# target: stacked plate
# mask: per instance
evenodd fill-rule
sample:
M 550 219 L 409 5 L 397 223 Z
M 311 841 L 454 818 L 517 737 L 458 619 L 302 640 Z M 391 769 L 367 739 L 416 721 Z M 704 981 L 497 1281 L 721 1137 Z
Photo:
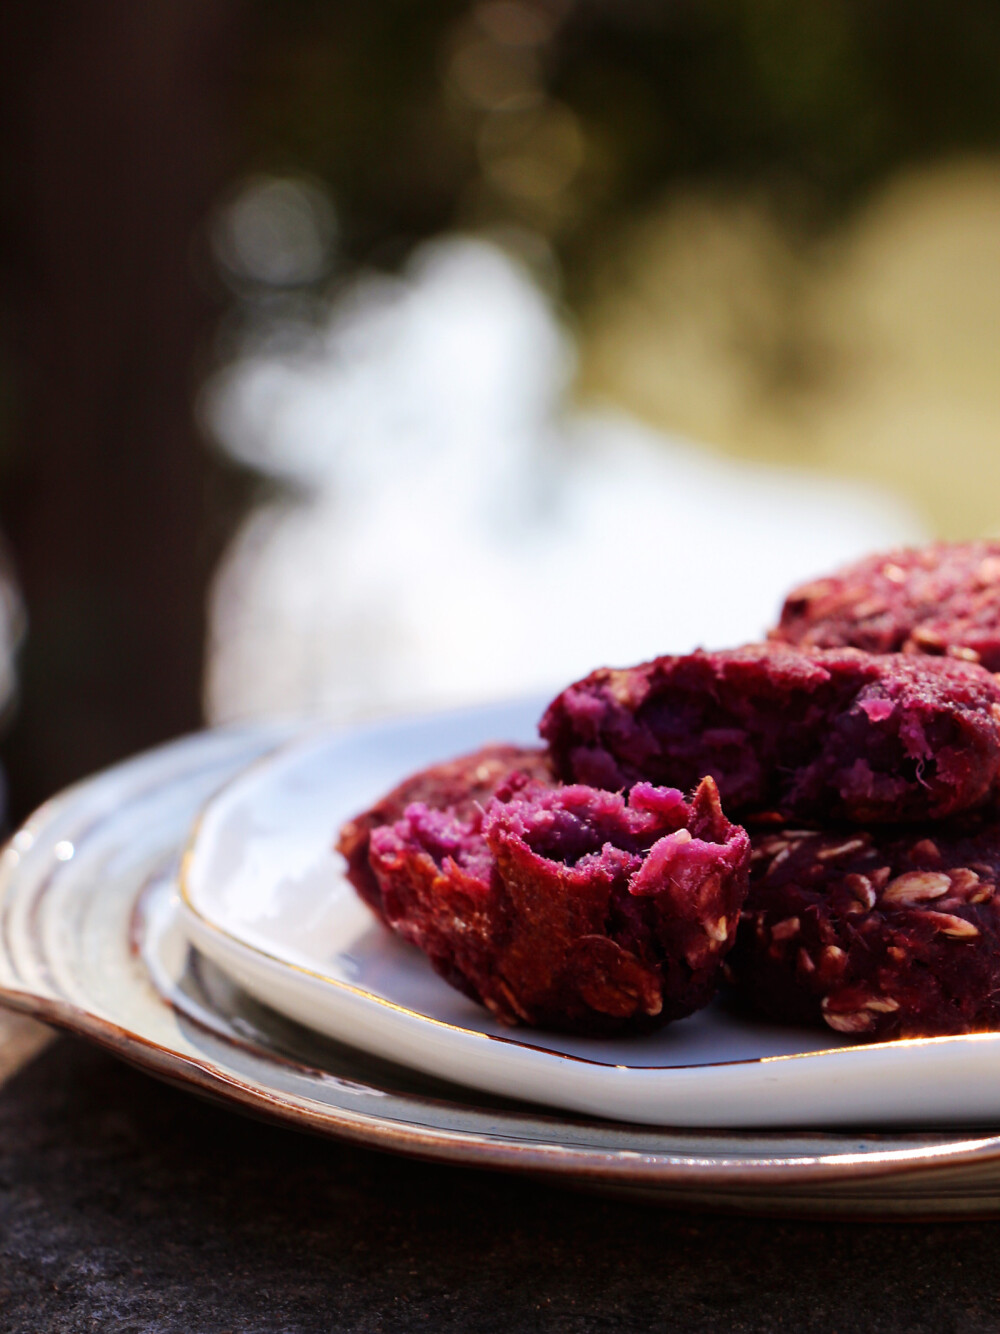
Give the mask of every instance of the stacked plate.
M 339 826 L 414 769 L 494 740 L 532 740 L 541 702 L 531 702 L 337 732 L 262 726 L 200 734 L 135 759 L 71 789 L 39 810 L 0 853 L 0 1002 L 94 1039 L 151 1072 L 258 1115 L 369 1145 L 479 1166 L 510 1168 L 706 1208 L 826 1216 L 931 1216 L 1000 1212 L 1000 1125 L 1000 1034 L 855 1046 L 842 1037 L 754 1022 L 721 1000 L 700 1014 L 642 1039 L 596 1040 L 504 1028 L 435 976 L 422 957 L 386 934 L 353 895 L 333 846 Z

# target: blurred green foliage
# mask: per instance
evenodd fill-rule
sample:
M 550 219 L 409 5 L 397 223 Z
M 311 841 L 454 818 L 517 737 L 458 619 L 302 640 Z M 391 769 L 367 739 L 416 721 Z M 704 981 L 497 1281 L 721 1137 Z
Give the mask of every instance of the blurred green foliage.
M 1000 9 L 995 0 L 570 0 L 515 0 L 471 5 L 454 0 L 380 0 L 374 4 L 319 0 L 257 0 L 244 68 L 246 159 L 250 168 L 309 173 L 328 184 L 340 214 L 344 260 L 390 263 L 420 238 L 451 224 L 524 222 L 552 238 L 573 278 L 606 243 L 614 226 L 678 184 L 764 190 L 797 226 L 823 227 L 898 166 L 949 155 L 995 150 L 1000 144 Z M 583 149 L 552 190 L 522 161 L 524 176 L 493 170 L 483 147 L 504 135 L 483 132 L 487 118 L 536 118 L 553 105 L 572 115 Z M 527 127 L 524 142 L 550 160 L 562 141 Z M 464 46 L 480 61 L 457 88 L 453 70 Z
M 338 207 L 343 242 L 356 258 L 388 259 L 392 251 L 447 224 L 454 213 L 456 196 L 471 167 L 471 154 L 450 123 L 441 104 L 440 50 L 448 29 L 467 8 L 466 0 L 379 0 L 375 3 L 326 3 L 322 0 L 257 0 L 246 45 L 243 128 L 247 159 L 253 169 L 311 174 L 330 186 Z

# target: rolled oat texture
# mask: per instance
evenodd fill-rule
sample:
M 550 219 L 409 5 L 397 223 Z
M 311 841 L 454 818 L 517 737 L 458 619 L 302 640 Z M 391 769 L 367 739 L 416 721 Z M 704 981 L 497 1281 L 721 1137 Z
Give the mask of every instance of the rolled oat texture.
M 824 648 L 853 646 L 875 653 L 902 652 L 949 656 L 980 663 L 992 672 L 1000 671 L 1000 541 L 980 541 L 968 543 L 943 543 L 876 554 L 795 589 L 786 599 L 778 626 L 770 634 L 771 640 Z
M 778 1022 L 817 1024 L 868 1040 L 955 1034 L 994 1029 L 1000 1024 L 1000 912 L 996 896 L 1000 865 L 1000 814 L 993 812 L 907 832 L 864 829 L 818 832 L 786 828 L 753 836 L 751 885 L 736 946 L 727 965 L 727 974 L 753 1008 Z

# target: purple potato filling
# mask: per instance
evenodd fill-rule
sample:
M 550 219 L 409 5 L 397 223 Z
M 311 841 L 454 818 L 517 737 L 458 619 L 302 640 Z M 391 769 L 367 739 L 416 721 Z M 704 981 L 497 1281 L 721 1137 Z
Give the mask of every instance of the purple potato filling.
M 369 861 L 379 888 L 382 916 L 393 930 L 422 950 L 442 976 L 505 1021 L 589 1033 L 648 1029 L 691 1013 L 714 995 L 722 959 L 733 942 L 746 887 L 750 843 L 746 833 L 723 816 L 714 782 L 706 780 L 688 803 L 679 791 L 637 784 L 628 796 L 579 786 L 553 787 L 533 780 L 501 790 L 484 808 L 433 810 L 419 801 L 408 806 L 402 819 L 371 831 Z
M 549 781 L 553 775 L 546 751 L 540 748 L 496 744 L 433 766 L 407 778 L 366 812 L 344 824 L 340 832 L 337 848 L 347 861 L 347 876 L 359 895 L 378 916 L 384 920 L 380 888 L 369 864 L 370 837 L 374 829 L 399 820 L 409 805 L 420 802 L 432 810 L 450 810 L 458 817 L 466 817 L 504 785 L 524 783 L 530 779 Z
M 846 819 L 864 822 L 892 822 L 941 817 L 986 803 L 1000 771 L 1000 684 L 975 664 L 945 659 L 869 655 L 853 649 L 805 651 L 778 645 L 756 645 L 729 651 L 663 658 L 626 670 L 601 669 L 568 688 L 549 707 L 539 727 L 560 778 L 615 790 L 642 780 L 688 788 L 708 773 L 716 779 L 726 809 L 742 818 Z

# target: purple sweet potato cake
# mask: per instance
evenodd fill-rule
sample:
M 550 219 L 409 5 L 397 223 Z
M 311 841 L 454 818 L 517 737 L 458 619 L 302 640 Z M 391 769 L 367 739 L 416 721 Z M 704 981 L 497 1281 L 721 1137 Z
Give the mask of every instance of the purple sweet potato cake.
M 817 1023 L 870 1040 L 963 1033 L 1000 1028 L 1000 911 L 995 894 L 1000 870 L 1000 815 L 994 813 L 888 836 L 883 828 L 814 832 L 787 829 L 755 836 L 751 885 L 736 946 L 726 972 L 752 1007 L 780 1023 Z
M 567 689 L 550 705 L 540 725 L 559 778 L 617 791 L 640 781 L 691 789 L 705 774 L 715 777 L 727 814 L 745 821 L 764 817 L 811 821 L 899 822 L 944 817 L 985 803 L 996 786 L 1000 764 L 1000 682 L 976 664 L 946 658 L 868 654 L 855 649 L 809 650 L 773 644 L 660 658 L 627 670 L 600 669 Z
M 394 823 L 380 823 L 368 833 L 368 864 L 377 886 L 379 914 L 392 929 L 423 951 L 441 976 L 505 1021 L 594 1034 L 649 1029 L 691 1013 L 714 995 L 722 959 L 733 942 L 747 883 L 750 848 L 747 832 L 725 819 L 713 781 L 705 780 L 688 803 L 679 791 L 638 783 L 627 796 L 580 786 L 560 787 L 516 774 L 484 804 L 465 798 L 441 810 L 417 800 Z
M 778 627 L 769 638 L 787 643 L 827 648 L 850 645 L 875 653 L 901 652 L 946 655 L 980 663 L 992 672 L 1000 671 L 1000 541 L 981 541 L 957 544 L 943 543 L 873 555 L 794 590 L 785 601 Z
M 362 898 L 379 916 L 383 917 L 380 890 L 369 864 L 369 844 L 372 830 L 399 820 L 410 803 L 420 802 L 432 810 L 451 809 L 458 818 L 465 818 L 479 805 L 483 805 L 496 790 L 516 775 L 520 783 L 529 778 L 547 780 L 553 777 L 550 762 L 543 748 L 496 744 L 484 747 L 471 754 L 438 764 L 407 778 L 369 810 L 344 824 L 340 831 L 337 847 L 346 860 L 348 878 Z

